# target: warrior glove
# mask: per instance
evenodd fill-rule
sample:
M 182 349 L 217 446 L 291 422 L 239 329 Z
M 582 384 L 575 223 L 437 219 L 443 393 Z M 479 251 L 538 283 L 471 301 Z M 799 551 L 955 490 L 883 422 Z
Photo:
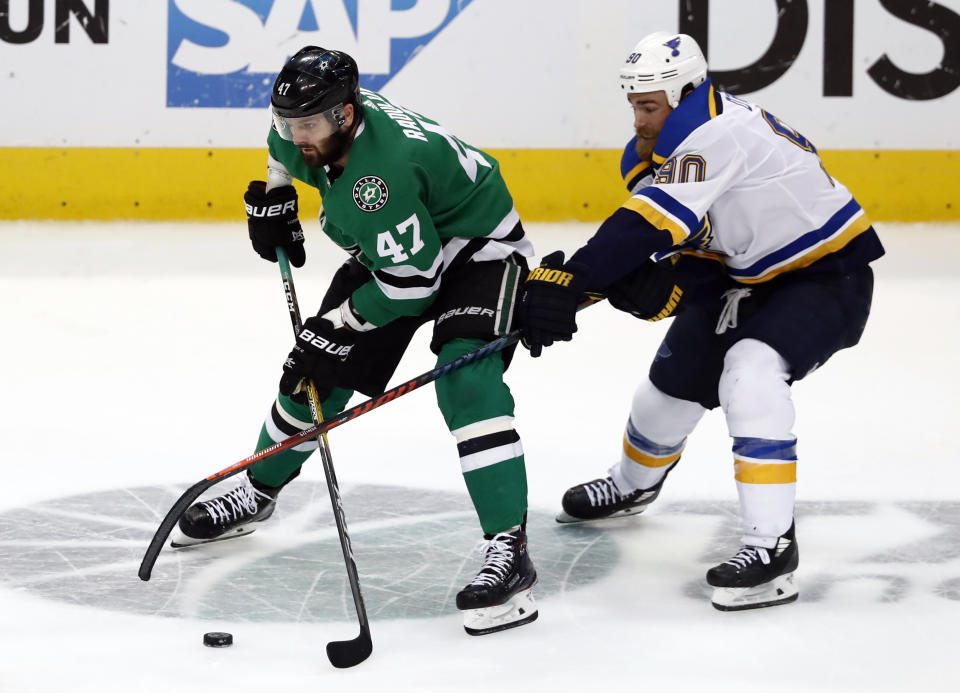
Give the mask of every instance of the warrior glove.
M 678 314 L 706 285 L 719 285 L 724 276 L 722 263 L 712 259 L 677 254 L 658 261 L 646 260 L 639 267 L 604 290 L 605 297 L 613 307 L 646 321 L 656 321 Z
M 301 331 L 297 336 L 295 345 L 285 361 L 279 387 L 280 394 L 291 396 L 300 390 L 302 379 L 306 378 L 312 380 L 317 389 L 319 399 L 323 401 L 329 397 L 332 390 L 342 380 L 349 357 L 355 343 L 355 333 L 345 329 L 336 329 L 330 320 L 317 316 L 306 320 Z
M 520 313 L 525 332 L 522 342 L 533 357 L 539 357 L 543 347 L 552 345 L 556 341 L 570 341 L 577 330 L 575 318 L 578 306 L 583 297 L 583 291 L 590 272 L 586 265 L 575 262 L 564 263 L 563 251 L 557 251 L 543 258 L 541 265 L 530 272 L 527 278 Z
M 277 262 L 275 247 L 283 248 L 293 266 L 302 267 L 305 261 L 304 236 L 298 216 L 298 199 L 296 189 L 291 185 L 281 186 L 267 192 L 265 181 L 250 181 L 244 199 L 248 222 L 249 236 L 255 251 L 263 258 L 272 262 Z

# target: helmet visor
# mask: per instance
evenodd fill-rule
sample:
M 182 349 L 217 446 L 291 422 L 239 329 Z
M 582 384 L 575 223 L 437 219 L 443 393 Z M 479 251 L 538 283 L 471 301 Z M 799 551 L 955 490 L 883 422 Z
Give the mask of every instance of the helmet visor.
M 343 121 L 343 105 L 338 105 L 325 111 L 304 117 L 287 117 L 279 114 L 275 108 L 271 109 L 276 130 L 282 138 L 289 141 L 308 140 L 314 141 L 330 137 Z

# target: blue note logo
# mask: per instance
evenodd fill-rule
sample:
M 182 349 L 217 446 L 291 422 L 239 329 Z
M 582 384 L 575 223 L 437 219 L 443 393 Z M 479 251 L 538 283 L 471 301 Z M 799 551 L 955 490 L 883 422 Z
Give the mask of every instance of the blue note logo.
M 166 103 L 170 107 L 266 108 L 269 104 L 270 88 L 284 61 L 304 45 L 315 45 L 342 50 L 354 57 L 360 66 L 360 86 L 379 91 L 473 0 L 394 0 L 375 2 L 356 0 L 168 0 L 167 82 Z

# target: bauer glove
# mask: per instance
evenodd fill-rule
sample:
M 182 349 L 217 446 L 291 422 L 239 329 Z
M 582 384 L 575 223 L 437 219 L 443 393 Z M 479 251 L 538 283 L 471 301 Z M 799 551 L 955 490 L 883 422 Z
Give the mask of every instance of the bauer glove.
M 302 379 L 306 378 L 313 381 L 321 401 L 327 399 L 341 377 L 355 343 L 355 333 L 345 329 L 336 329 L 330 320 L 317 316 L 306 320 L 296 339 L 296 344 L 284 363 L 282 376 L 279 385 L 280 394 L 291 396 L 300 390 Z
M 555 341 L 570 341 L 577 330 L 575 317 L 578 306 L 583 297 L 583 290 L 590 273 L 588 266 L 574 262 L 564 263 L 563 251 L 557 251 L 544 257 L 539 267 L 532 270 L 527 277 L 520 313 L 525 332 L 522 342 L 533 357 L 539 357 L 543 347 L 551 346 Z
M 267 192 L 265 181 L 251 181 L 244 196 L 244 200 L 248 223 L 249 236 L 255 251 L 263 258 L 272 262 L 277 262 L 276 247 L 284 248 L 293 267 L 302 267 L 305 262 L 304 235 L 298 216 L 298 195 L 293 185 L 280 186 Z

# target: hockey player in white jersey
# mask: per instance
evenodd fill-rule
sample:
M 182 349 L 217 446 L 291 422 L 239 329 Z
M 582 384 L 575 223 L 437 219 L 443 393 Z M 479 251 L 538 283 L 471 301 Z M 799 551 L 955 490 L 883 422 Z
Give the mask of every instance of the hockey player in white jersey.
M 525 343 L 534 357 L 554 342 L 572 339 L 577 301 L 585 291 L 605 293 L 616 307 L 648 320 L 675 317 L 644 380 L 638 385 L 625 429 L 622 455 L 604 477 L 568 489 L 559 522 L 581 522 L 639 513 L 658 496 L 667 474 L 679 462 L 686 441 L 706 410 L 721 406 L 731 435 L 735 477 L 742 517 L 742 546 L 730 559 L 706 572 L 716 609 L 736 610 L 787 603 L 798 598 L 793 576 L 799 560 L 794 523 L 797 450 L 790 385 L 821 366 L 834 352 L 858 343 L 870 310 L 874 275 L 868 263 L 883 255 L 883 248 L 865 213 L 848 189 L 826 172 L 813 144 L 770 112 L 716 88 L 707 76 L 707 63 L 695 41 L 687 35 L 658 32 L 640 40 L 620 69 L 620 87 L 633 108 L 635 136 L 624 155 L 623 172 L 633 195 L 603 223 L 594 236 L 565 262 L 562 252 L 551 253 L 528 277 L 522 311 L 527 331 Z

